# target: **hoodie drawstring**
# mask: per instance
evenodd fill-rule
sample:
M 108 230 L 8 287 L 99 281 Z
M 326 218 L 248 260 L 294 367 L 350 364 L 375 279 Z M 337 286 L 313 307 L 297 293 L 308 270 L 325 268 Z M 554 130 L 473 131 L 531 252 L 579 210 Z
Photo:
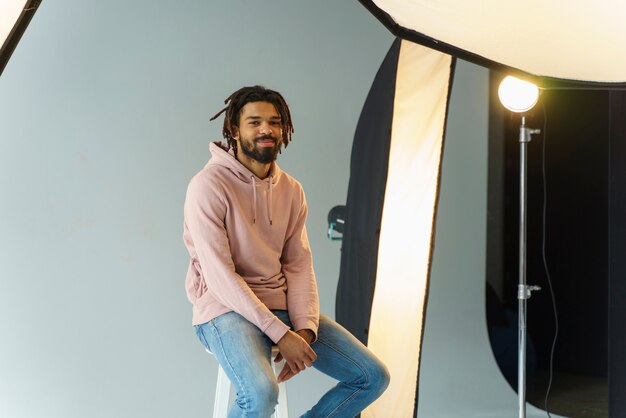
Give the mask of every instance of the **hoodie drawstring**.
M 254 176 L 251 176 L 252 181 L 253 193 L 253 224 L 255 224 L 256 223 L 257 207 L 256 186 L 256 181 Z
M 268 206 L 269 224 L 273 226 L 273 207 L 272 203 L 273 199 L 273 176 L 269 176 L 269 185 Z M 256 222 L 257 212 L 257 205 L 256 180 L 255 176 L 251 176 L 252 181 L 253 193 L 253 224 L 257 223 Z
M 274 224 L 273 223 L 272 208 L 272 200 L 273 180 L 273 176 L 270 176 L 269 179 L 269 209 L 268 207 L 269 221 L 270 225 Z

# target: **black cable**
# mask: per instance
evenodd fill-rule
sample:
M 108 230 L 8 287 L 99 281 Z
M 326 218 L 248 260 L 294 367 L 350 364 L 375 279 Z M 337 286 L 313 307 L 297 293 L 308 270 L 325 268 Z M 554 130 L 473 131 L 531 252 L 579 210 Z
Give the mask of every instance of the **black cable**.
M 542 157 L 543 200 L 542 225 L 542 256 L 544 268 L 546 275 L 552 300 L 555 322 L 555 332 L 550 355 L 549 376 L 549 380 L 544 403 L 544 408 L 549 418 L 552 418 L 548 406 L 548 401 L 553 379 L 553 368 L 554 354 L 558 336 L 559 326 L 555 295 L 548 267 L 546 255 L 546 224 L 547 202 L 546 160 L 547 119 L 545 106 L 542 101 L 543 113 L 544 117 Z

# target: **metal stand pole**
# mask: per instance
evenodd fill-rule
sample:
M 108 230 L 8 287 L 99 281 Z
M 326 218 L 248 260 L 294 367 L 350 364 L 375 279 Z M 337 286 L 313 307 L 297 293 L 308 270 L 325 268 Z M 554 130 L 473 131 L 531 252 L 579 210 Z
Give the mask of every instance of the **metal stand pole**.
M 529 299 L 533 290 L 540 290 L 540 286 L 528 286 L 526 280 L 526 253 L 527 233 L 526 222 L 527 192 L 527 146 L 531 139 L 531 135 L 541 132 L 540 130 L 527 128 L 525 124 L 525 117 L 522 117 L 520 129 L 519 144 L 520 142 L 520 199 L 519 222 L 519 273 L 518 296 L 518 384 L 519 410 L 519 418 L 526 418 L 526 340 L 527 328 L 526 319 L 527 299 Z

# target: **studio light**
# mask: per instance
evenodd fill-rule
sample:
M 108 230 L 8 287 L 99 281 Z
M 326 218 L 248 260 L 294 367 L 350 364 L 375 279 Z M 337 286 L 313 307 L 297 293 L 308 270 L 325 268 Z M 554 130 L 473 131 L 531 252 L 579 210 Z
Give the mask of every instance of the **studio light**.
M 501 82 L 498 90 L 498 94 L 501 102 L 508 110 L 518 113 L 523 113 L 532 109 L 537 102 L 539 95 L 539 90 L 537 86 L 529 82 L 510 76 L 506 76 Z
M 518 302 L 518 406 L 519 418 L 526 418 L 526 380 L 527 312 L 527 301 L 531 296 L 531 291 L 540 290 L 539 286 L 528 286 L 526 277 L 527 269 L 527 229 L 526 225 L 527 219 L 527 146 L 531 139 L 531 135 L 540 133 L 540 129 L 531 129 L 526 126 L 526 117 L 522 115 L 519 133 L 520 155 L 520 174 L 519 233 L 519 278 L 517 294 Z M 507 75 L 502 81 L 498 91 L 500 100 L 504 106 L 512 112 L 523 113 L 532 109 L 537 102 L 540 91 L 536 85 Z

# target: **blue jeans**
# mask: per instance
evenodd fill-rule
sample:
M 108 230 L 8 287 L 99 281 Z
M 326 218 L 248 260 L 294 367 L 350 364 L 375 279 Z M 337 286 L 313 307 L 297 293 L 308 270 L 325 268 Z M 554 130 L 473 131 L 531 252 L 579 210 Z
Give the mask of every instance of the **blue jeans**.
M 236 389 L 237 397 L 228 414 L 229 418 L 249 417 L 260 418 L 270 417 L 277 403 L 278 389 L 276 378 L 272 370 L 270 361 L 272 342 L 261 330 L 237 313 L 229 311 L 206 323 L 196 326 L 196 333 L 202 344 L 214 354 Z M 311 418 L 325 417 L 343 418 L 354 417 L 382 394 L 389 384 L 389 374 L 385 366 L 359 341 L 346 330 L 327 316 L 321 314 L 317 340 L 310 345 L 317 355 L 317 360 L 313 363 L 313 367 L 329 376 L 339 380 L 338 384 L 326 393 L 313 408 L 306 412 L 302 417 Z M 287 311 L 277 310 L 273 312 L 286 324 L 292 327 Z

